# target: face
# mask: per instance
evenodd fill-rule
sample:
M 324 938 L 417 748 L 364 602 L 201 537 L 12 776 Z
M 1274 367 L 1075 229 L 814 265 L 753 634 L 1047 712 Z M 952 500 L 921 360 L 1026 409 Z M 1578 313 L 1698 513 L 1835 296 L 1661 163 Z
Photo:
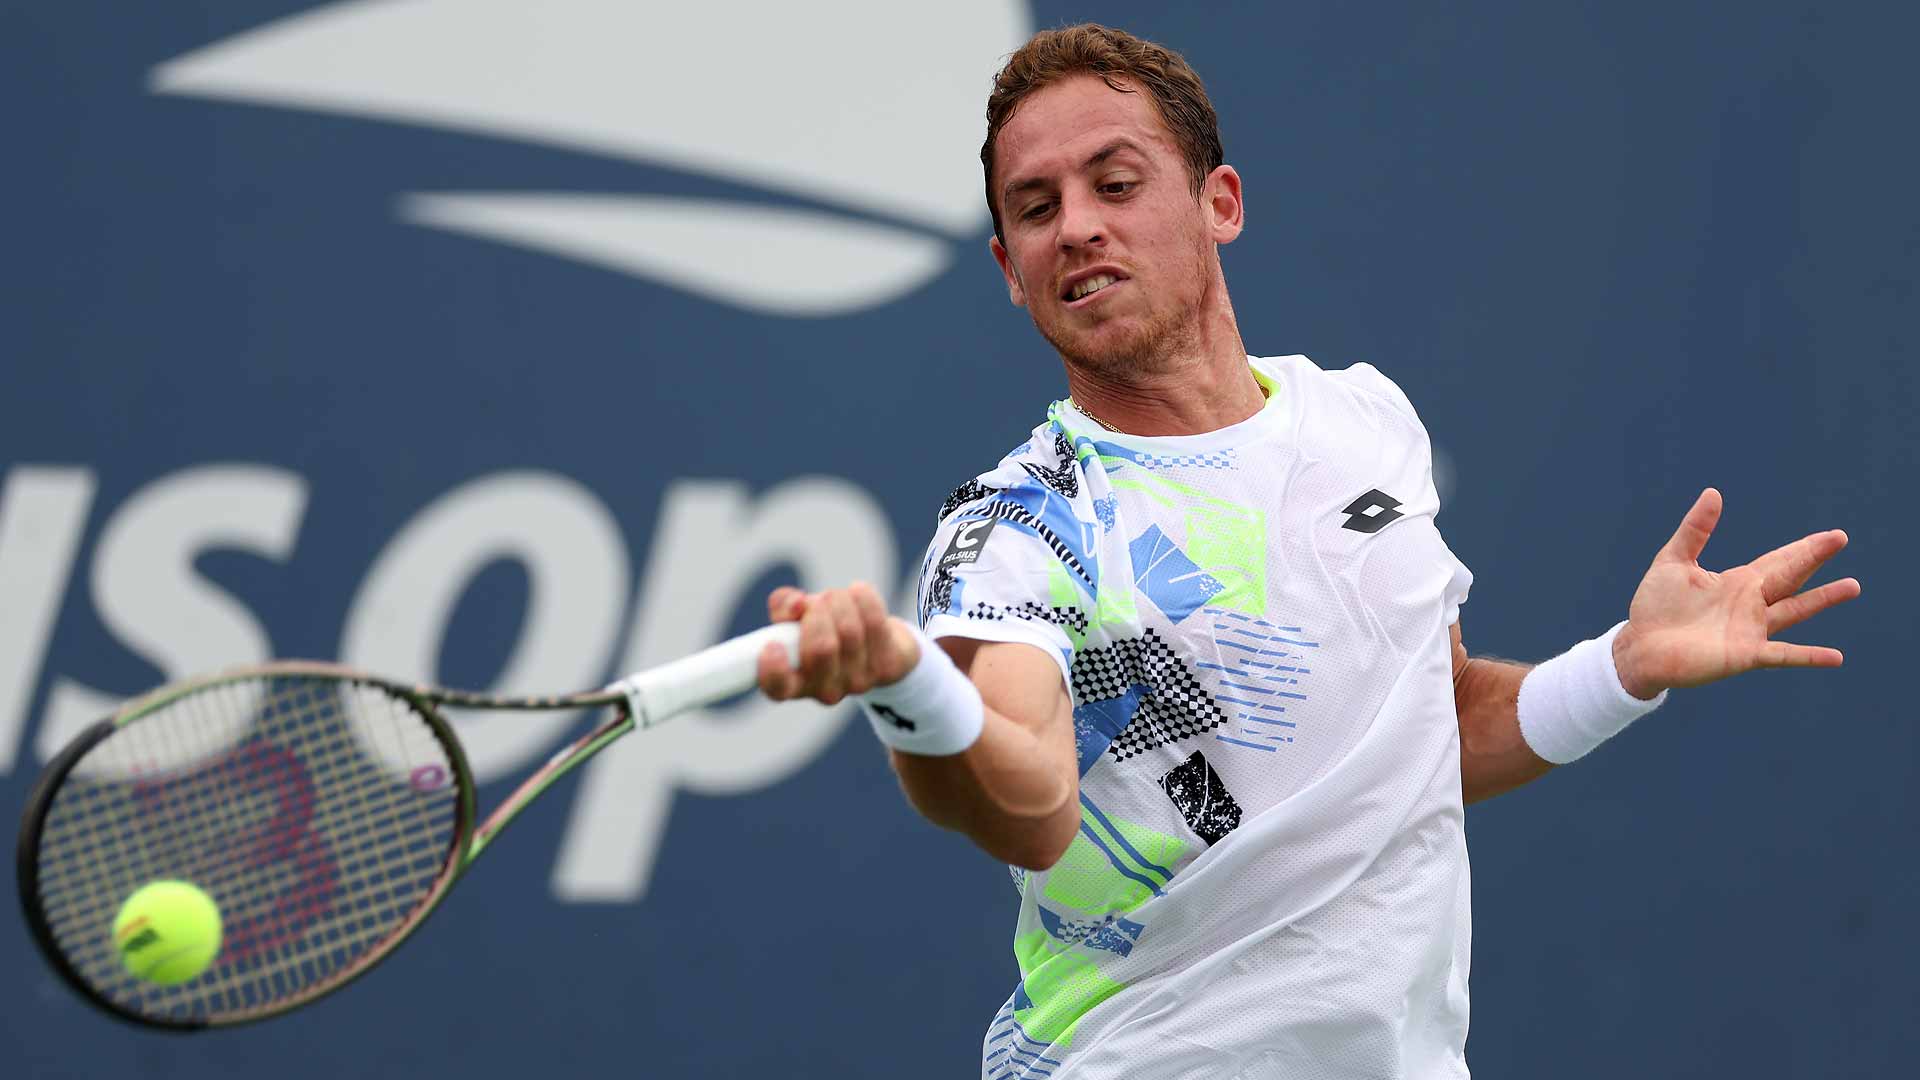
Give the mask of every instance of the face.
M 1215 169 L 1196 196 L 1184 159 L 1146 92 L 1117 92 L 1096 76 L 1077 76 L 1026 97 L 1000 131 L 995 148 L 995 177 L 1003 234 L 990 243 L 1014 303 L 1027 308 L 1038 330 L 1070 362 L 1113 373 L 1145 369 L 1196 344 L 1209 291 L 1220 278 L 1216 246 L 1237 237 L 1241 222 L 1239 179 L 1229 166 Z

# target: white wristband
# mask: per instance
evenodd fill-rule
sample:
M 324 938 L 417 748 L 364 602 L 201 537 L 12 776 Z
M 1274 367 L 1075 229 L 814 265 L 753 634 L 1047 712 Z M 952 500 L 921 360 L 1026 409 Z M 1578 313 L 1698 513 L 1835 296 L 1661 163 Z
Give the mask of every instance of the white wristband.
M 977 689 L 935 642 L 915 627 L 920 656 L 914 667 L 900 681 L 857 695 L 879 740 L 893 748 L 916 755 L 945 756 L 961 753 L 978 739 L 984 724 L 984 706 Z
M 1628 693 L 1621 684 L 1613 658 L 1613 643 L 1624 621 L 1597 638 L 1581 642 L 1563 654 L 1537 666 L 1524 677 L 1518 696 L 1518 719 L 1523 739 L 1540 758 L 1557 765 L 1577 760 L 1665 701 L 1666 690 L 1650 700 L 1641 700 Z

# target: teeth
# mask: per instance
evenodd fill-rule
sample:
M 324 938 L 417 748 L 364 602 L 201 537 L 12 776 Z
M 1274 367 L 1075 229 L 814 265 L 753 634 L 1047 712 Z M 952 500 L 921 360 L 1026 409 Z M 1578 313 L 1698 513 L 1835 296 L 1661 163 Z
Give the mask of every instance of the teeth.
M 1070 291 L 1070 300 L 1077 300 L 1116 282 L 1118 278 L 1108 274 L 1100 274 L 1076 284 Z

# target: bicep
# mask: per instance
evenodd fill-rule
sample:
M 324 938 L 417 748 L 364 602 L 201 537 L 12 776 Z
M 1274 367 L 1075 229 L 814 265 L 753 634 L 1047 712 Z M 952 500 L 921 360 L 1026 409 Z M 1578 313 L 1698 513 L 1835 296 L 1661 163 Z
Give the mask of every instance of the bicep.
M 1072 722 L 1071 700 L 1057 662 L 1040 646 L 1021 642 L 989 641 L 947 635 L 936 640 L 974 684 L 987 708 L 1011 720 L 1045 742 L 1071 744 Z
M 1452 678 L 1456 687 L 1456 699 L 1461 677 L 1467 669 L 1469 660 L 1468 654 L 1464 647 L 1460 623 L 1456 620 L 1449 627 L 1451 655 L 1451 668 Z

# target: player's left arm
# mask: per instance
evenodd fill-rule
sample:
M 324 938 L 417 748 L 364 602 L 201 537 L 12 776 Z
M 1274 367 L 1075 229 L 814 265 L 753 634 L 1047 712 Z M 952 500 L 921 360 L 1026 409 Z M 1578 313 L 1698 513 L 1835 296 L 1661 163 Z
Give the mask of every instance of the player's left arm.
M 1516 788 L 1545 774 L 1555 766 L 1535 754 L 1521 735 L 1517 706 L 1520 685 L 1532 666 L 1483 657 L 1470 657 L 1464 646 L 1458 621 L 1450 627 L 1454 692 L 1460 733 L 1463 800 L 1469 804 Z
M 1651 564 L 1631 600 L 1628 620 L 1611 641 L 1612 664 L 1622 691 L 1646 702 L 1668 689 L 1698 686 L 1760 668 L 1839 667 L 1844 658 L 1838 649 L 1772 640 L 1774 635 L 1861 593 L 1859 580 L 1849 577 L 1802 590 L 1808 579 L 1847 545 L 1847 535 L 1838 529 L 1815 533 L 1774 550 L 1745 565 L 1717 573 L 1703 569 L 1697 562 L 1719 519 L 1723 505 L 1718 491 L 1705 490 Z M 1502 793 L 1541 776 L 1554 766 L 1527 743 L 1520 716 L 1521 686 L 1533 668 L 1503 661 L 1467 656 L 1457 621 L 1451 628 L 1452 666 L 1461 739 L 1463 795 L 1467 803 Z

